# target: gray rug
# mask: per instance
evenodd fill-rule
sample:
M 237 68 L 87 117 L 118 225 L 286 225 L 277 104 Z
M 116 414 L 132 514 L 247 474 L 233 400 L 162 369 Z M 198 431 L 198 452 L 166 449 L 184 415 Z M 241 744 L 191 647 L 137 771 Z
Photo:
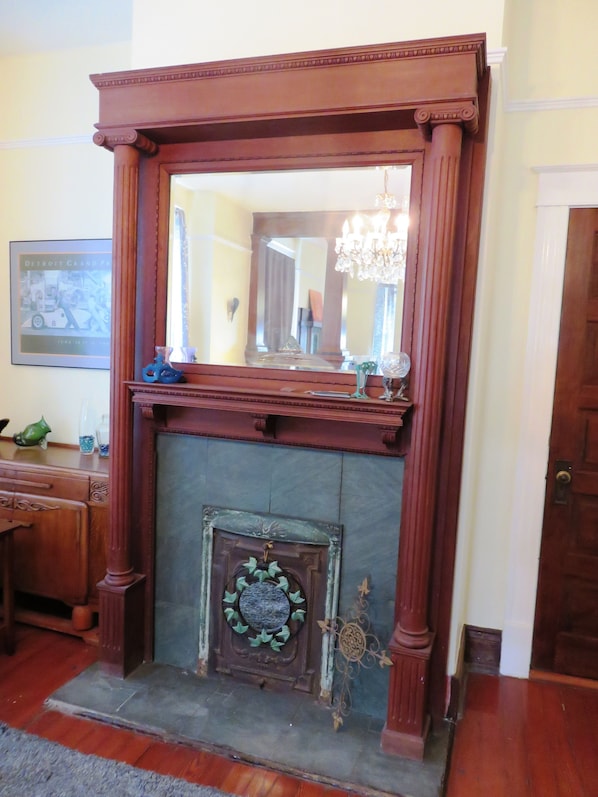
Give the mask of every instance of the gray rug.
M 92 755 L 86 755 L 41 738 L 12 728 L 0 722 L 0 797 L 224 797 L 224 793 L 209 787 L 193 785 L 183 780 L 158 774 Z

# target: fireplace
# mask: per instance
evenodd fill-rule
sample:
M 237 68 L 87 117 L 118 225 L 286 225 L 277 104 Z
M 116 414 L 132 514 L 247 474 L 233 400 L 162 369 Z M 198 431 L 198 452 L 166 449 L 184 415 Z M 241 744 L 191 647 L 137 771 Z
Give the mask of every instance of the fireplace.
M 388 710 L 381 740 L 384 751 L 421 759 L 432 722 L 441 722 L 447 707 L 446 663 L 451 633 L 451 607 L 471 337 L 482 208 L 490 79 L 484 35 L 462 36 L 141 70 L 91 76 L 100 94 L 100 115 L 93 141 L 114 152 L 113 321 L 111 372 L 110 538 L 106 576 L 100 584 L 100 659 L 103 671 L 123 678 L 154 656 L 197 669 L 202 507 L 211 505 L 338 522 L 344 529 L 339 609 L 341 613 L 364 573 L 372 573 L 373 618 L 380 637 L 390 640 Z M 413 221 L 408 250 L 401 348 L 412 357 L 408 403 L 380 401 L 380 376 L 368 379 L 369 402 L 342 398 L 355 387 L 353 374 L 241 367 L 202 362 L 185 365 L 185 385 L 136 383 L 158 345 L 166 345 L 171 175 L 190 171 L 265 171 L 356 167 L 366 165 L 411 164 Z M 235 481 L 239 453 L 219 472 L 216 439 L 236 445 L 251 441 L 255 467 Z M 288 447 L 315 454 L 287 489 L 279 481 L 294 459 Z M 342 321 L 337 308 L 321 340 L 322 350 L 336 355 Z M 158 437 L 197 436 L 174 454 Z M 255 289 L 247 301 L 248 327 L 254 328 L 258 297 Z M 371 465 L 389 471 L 373 478 L 354 474 Z M 278 472 L 270 443 L 289 459 Z M 399 566 L 396 562 L 400 507 L 402 515 Z M 170 456 L 177 482 L 171 481 L 164 463 Z M 362 696 L 368 707 L 373 701 L 369 680 Z M 187 447 L 208 446 L 185 460 Z M 300 489 L 313 477 L 312 465 L 321 470 L 305 492 Z M 395 582 L 388 590 L 388 569 Z
M 165 434 L 158 436 L 157 531 L 155 623 L 155 660 L 208 677 L 226 673 L 267 690 L 289 689 L 326 701 L 334 690 L 334 666 L 330 640 L 323 637 L 316 620 L 344 615 L 352 606 L 358 586 L 366 576 L 371 583 L 370 612 L 373 633 L 386 645 L 393 628 L 403 467 L 401 459 Z M 293 593 L 300 589 L 308 604 L 309 622 L 295 637 L 309 645 L 300 651 L 294 642 L 278 659 L 291 658 L 290 666 L 278 669 L 274 652 L 263 644 L 254 649 L 231 630 L 225 616 L 224 592 L 233 593 L 230 580 L 251 556 L 260 562 L 267 542 L 273 543 L 268 555 L 295 579 Z M 388 672 L 378 668 L 361 671 L 352 686 L 353 710 L 383 720 L 388 702 Z M 296 563 L 303 555 L 304 565 Z

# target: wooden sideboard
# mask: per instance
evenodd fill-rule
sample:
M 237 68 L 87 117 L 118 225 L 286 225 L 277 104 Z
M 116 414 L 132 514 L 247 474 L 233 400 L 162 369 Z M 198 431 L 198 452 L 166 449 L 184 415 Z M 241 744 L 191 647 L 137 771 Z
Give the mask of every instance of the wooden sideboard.
M 78 448 L 51 444 L 44 450 L 39 447 L 21 448 L 8 439 L 0 439 L 0 518 L 19 520 L 30 524 L 28 528 L 19 529 L 14 535 L 14 584 L 17 595 L 16 617 L 19 621 L 81 636 L 93 643 L 97 637 L 98 592 L 96 585 L 104 576 L 106 568 L 106 549 L 108 538 L 108 461 L 95 453 L 91 456 L 80 455 Z

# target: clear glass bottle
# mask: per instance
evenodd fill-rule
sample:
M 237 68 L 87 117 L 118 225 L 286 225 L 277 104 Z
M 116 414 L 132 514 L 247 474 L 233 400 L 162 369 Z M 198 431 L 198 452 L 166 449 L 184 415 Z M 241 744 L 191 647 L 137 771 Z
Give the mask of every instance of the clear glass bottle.
M 96 434 L 99 456 L 102 457 L 109 457 L 110 430 L 109 415 L 103 414 L 96 430 Z
M 80 453 L 86 455 L 93 455 L 95 448 L 95 417 L 93 409 L 88 400 L 83 400 L 81 407 L 79 425 L 79 443 Z
M 156 358 L 161 357 L 164 364 L 170 365 L 170 358 L 173 351 L 173 347 L 169 346 L 155 346 Z

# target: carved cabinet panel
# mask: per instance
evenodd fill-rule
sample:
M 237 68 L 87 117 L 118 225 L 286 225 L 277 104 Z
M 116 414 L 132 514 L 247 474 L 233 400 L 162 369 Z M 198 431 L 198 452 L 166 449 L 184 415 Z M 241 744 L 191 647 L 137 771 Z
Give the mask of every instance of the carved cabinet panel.
M 17 620 L 27 623 L 83 636 L 93 642 L 99 607 L 97 584 L 105 575 L 108 528 L 108 464 L 95 456 L 83 458 L 76 449 L 49 446 L 47 450 L 37 449 L 20 449 L 8 441 L 0 440 L 0 517 L 22 521 L 29 526 L 17 530 L 14 535 L 14 582 L 17 595 Z
M 16 590 L 62 601 L 70 605 L 85 604 L 87 600 L 87 578 L 89 555 L 89 535 L 88 516 L 86 504 L 81 502 L 16 493 L 0 492 L 0 507 L 12 509 L 11 518 L 30 524 L 27 528 L 21 528 L 14 534 L 15 546 L 14 581 Z

